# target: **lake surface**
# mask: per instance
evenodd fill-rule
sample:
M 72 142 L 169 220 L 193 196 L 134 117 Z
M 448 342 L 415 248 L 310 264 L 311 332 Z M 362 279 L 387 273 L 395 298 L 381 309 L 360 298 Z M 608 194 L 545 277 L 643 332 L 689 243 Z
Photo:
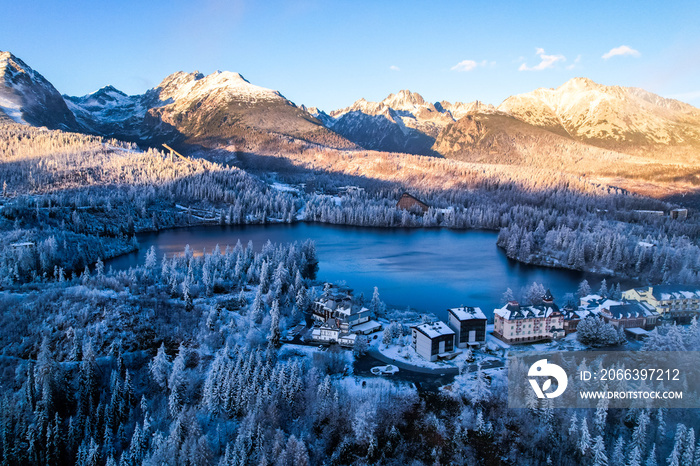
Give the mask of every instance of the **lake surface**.
M 496 245 L 497 233 L 487 231 L 436 229 L 391 229 L 351 227 L 312 223 L 236 226 L 203 226 L 136 235 L 141 246 L 139 251 L 107 261 L 106 265 L 118 270 L 144 263 L 147 250 L 153 245 L 156 249 L 159 263 L 162 255 L 181 254 L 187 244 L 198 254 L 205 248 L 210 252 L 218 244 L 223 251 L 227 245 L 234 246 L 239 239 L 244 246 L 252 239 L 256 251 L 269 239 L 274 243 L 315 240 L 319 264 L 317 279 L 337 283 L 342 282 L 367 298 L 371 298 L 373 287 L 377 286 L 383 301 L 389 306 L 404 309 L 408 307 L 423 312 L 431 312 L 442 318 L 446 318 L 446 308 L 465 305 L 481 307 L 491 321 L 494 308 L 501 306 L 501 296 L 507 288 L 511 288 L 517 297 L 523 289 L 536 281 L 550 289 L 560 304 L 565 293 L 575 293 L 581 280 L 588 279 L 593 289 L 597 288 L 602 277 L 573 271 L 526 265 L 510 260 Z

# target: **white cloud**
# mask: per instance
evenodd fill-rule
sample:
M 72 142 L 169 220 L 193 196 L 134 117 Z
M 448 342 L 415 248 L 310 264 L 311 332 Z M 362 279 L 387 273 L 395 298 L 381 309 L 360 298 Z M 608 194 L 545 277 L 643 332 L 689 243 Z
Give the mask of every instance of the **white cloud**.
M 477 62 L 473 60 L 463 60 L 451 68 L 452 71 L 465 72 L 471 71 L 478 67 L 483 67 L 489 64 L 486 60 L 480 61 L 482 62 Z M 491 66 L 495 66 L 495 62 L 490 62 Z
M 571 70 L 577 67 L 581 60 L 581 55 L 578 55 L 574 62 L 566 67 L 568 69 L 566 70 Z
M 400 68 L 398 66 L 392 65 L 389 68 L 390 70 L 395 71 L 400 71 Z
M 541 59 L 540 63 L 532 67 L 528 67 L 526 63 L 522 63 L 518 69 L 520 71 L 538 71 L 546 69 L 551 68 L 558 62 L 567 60 L 563 55 L 547 55 L 543 48 L 537 48 L 536 53 Z
M 624 45 L 617 47 L 613 48 L 608 52 L 601 56 L 603 59 L 607 60 L 615 56 L 627 56 L 638 57 L 642 54 L 640 52 L 626 45 Z

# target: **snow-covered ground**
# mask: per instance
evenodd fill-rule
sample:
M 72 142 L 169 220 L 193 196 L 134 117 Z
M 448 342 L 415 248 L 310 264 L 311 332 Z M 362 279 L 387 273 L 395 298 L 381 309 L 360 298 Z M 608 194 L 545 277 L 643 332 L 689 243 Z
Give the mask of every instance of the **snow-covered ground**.
M 272 183 L 271 187 L 276 190 L 278 191 L 285 192 L 292 192 L 297 193 L 299 192 L 298 188 L 292 186 L 287 184 L 281 183 L 276 181 Z
M 451 360 L 429 361 L 418 355 L 410 344 L 403 346 L 396 344 L 386 345 L 382 343 L 382 334 L 380 334 L 376 340 L 372 340 L 371 348 L 377 350 L 385 357 L 407 364 L 418 367 L 438 370 L 441 369 L 451 369 L 458 368 L 465 363 L 468 353 L 467 349 L 457 349 L 457 356 Z M 472 355 L 475 359 L 473 363 L 489 358 L 480 351 L 473 351 Z

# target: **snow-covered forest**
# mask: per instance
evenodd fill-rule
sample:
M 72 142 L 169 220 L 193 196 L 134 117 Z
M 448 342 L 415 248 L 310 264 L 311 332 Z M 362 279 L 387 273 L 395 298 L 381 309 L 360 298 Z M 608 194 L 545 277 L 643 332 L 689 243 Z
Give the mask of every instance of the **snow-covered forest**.
M 696 443 L 697 413 L 689 410 L 608 409 L 602 402 L 596 411 L 555 409 L 533 399 L 529 410 L 506 409 L 505 372 L 462 371 L 449 392 L 422 392 L 381 379 L 362 382 L 342 375 L 353 354 L 347 349 L 311 354 L 289 346 L 278 347 L 281 334 L 301 320 L 317 291 L 309 287 L 314 271 L 314 244 L 266 245 L 257 253 L 252 245 L 238 245 L 195 257 L 187 248 L 180 256 L 159 259 L 150 250 L 145 266 L 120 273 L 105 272 L 101 264 L 72 280 L 54 281 L 39 289 L 25 285 L 21 293 L 3 292 L 0 300 L 2 363 L 0 418 L 0 457 L 5 464 L 301 464 L 545 464 L 695 464 L 700 448 Z M 695 325 L 653 334 L 646 349 L 700 350 L 700 328 Z
M 261 156 L 256 160 L 237 159 L 244 169 L 197 158 L 172 160 L 160 152 L 77 134 L 10 125 L 0 127 L 0 180 L 3 184 L 0 250 L 0 464 L 74 464 L 85 465 L 177 464 L 268 465 L 341 464 L 642 464 L 699 465 L 698 414 L 691 410 L 608 409 L 603 402 L 596 411 L 553 409 L 546 403 L 534 402 L 524 410 L 506 409 L 505 371 L 462 371 L 449 390 L 429 391 L 380 379 L 365 380 L 343 374 L 352 369 L 353 351 L 310 352 L 280 342 L 283 335 L 300 321 L 323 286 L 314 281 L 317 262 L 314 243 L 225 245 L 197 256 L 189 248 L 174 257 L 159 257 L 150 249 L 144 266 L 120 272 L 106 270 L 103 260 L 137 247 L 136 232 L 207 223 L 239 224 L 305 220 L 342 224 L 400 227 L 482 228 L 500 230 L 499 242 L 510 256 L 526 262 L 547 263 L 584 270 L 606 270 L 651 281 L 698 283 L 698 222 L 691 216 L 685 222 L 650 216 L 634 210 L 667 210 L 672 206 L 559 174 L 383 153 L 304 152 L 279 159 Z M 652 332 L 647 350 L 700 350 L 698 324 Z M 427 213 L 396 210 L 396 199 L 407 189 L 431 206 Z M 263 167 L 290 185 L 306 184 L 306 190 L 283 190 L 271 188 Z M 339 193 L 340 186 L 364 187 L 360 192 Z
M 239 164 L 257 174 L 198 158 L 173 160 L 154 150 L 140 152 L 130 145 L 88 136 L 10 125 L 2 126 L 2 154 L 7 162 L 0 169 L 3 188 L 2 228 L 4 232 L 0 268 L 4 280 L 28 280 L 54 276 L 57 268 L 79 272 L 88 264 L 132 250 L 138 246 L 132 238 L 135 232 L 206 223 L 236 224 L 302 220 L 352 225 L 394 227 L 439 227 L 500 230 L 498 243 L 511 258 L 530 263 L 606 273 L 652 283 L 698 283 L 700 267 L 700 223 L 692 216 L 682 222 L 642 211 L 669 211 L 671 204 L 623 192 L 565 174 L 520 168 L 470 164 L 427 157 L 367 152 L 351 154 L 330 150 L 278 157 L 240 155 Z M 406 189 L 432 207 L 426 212 L 396 210 L 396 201 Z M 277 170 L 285 182 L 307 186 L 306 191 L 279 191 L 263 181 L 270 170 Z M 338 188 L 349 185 L 365 189 L 338 194 Z M 37 247 L 18 249 L 9 245 L 29 241 Z

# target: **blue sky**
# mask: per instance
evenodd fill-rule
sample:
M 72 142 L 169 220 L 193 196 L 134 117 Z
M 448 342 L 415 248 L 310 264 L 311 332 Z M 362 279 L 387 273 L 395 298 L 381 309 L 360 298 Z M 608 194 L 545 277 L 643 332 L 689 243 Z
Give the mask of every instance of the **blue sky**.
M 357 99 L 381 100 L 388 94 L 406 88 L 422 94 L 427 100 L 471 101 L 477 99 L 496 105 L 509 96 L 542 87 L 557 87 L 574 76 L 585 76 L 603 84 L 639 87 L 700 106 L 700 5 L 695 1 L 654 2 L 566 1 L 415 1 L 271 1 L 261 2 L 210 0 L 196 2 L 183 0 L 119 1 L 4 1 L 0 32 L 0 50 L 10 50 L 51 81 L 62 94 L 83 95 L 110 84 L 132 95 L 153 87 L 171 72 L 198 70 L 207 74 L 219 69 L 241 72 L 252 83 L 276 89 L 295 102 L 331 110 L 349 105 Z

